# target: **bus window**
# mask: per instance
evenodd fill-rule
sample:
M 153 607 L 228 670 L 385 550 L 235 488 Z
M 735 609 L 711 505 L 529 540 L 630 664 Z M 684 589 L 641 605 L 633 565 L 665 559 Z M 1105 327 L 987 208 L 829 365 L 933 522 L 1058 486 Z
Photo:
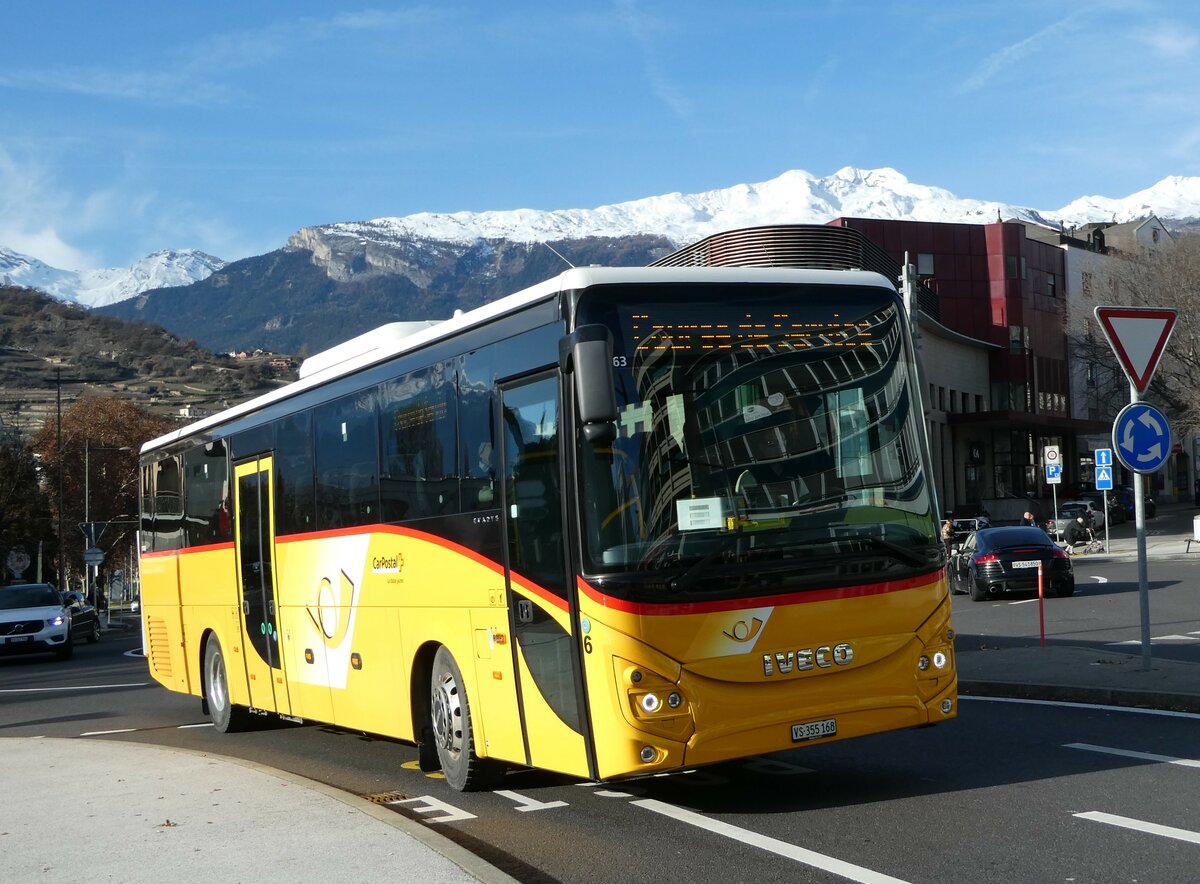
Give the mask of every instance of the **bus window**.
M 317 530 L 358 526 L 377 521 L 378 510 L 376 398 L 377 391 L 373 389 L 344 397 L 317 408 L 314 414 L 315 438 Z
M 457 478 L 454 467 L 456 447 L 452 374 L 443 363 L 384 383 L 380 389 L 380 473 L 381 521 L 391 522 L 457 512 L 459 507 Z
M 200 446 L 183 453 L 183 463 L 186 495 L 184 521 L 185 531 L 184 543 L 188 546 L 197 546 L 232 540 L 227 463 L 224 446 L 219 446 L 215 455 L 208 446 Z
M 275 498 L 277 534 L 282 535 L 301 533 L 314 530 L 314 487 L 313 474 L 314 466 L 311 411 L 303 411 L 275 421 L 275 461 L 276 479 Z

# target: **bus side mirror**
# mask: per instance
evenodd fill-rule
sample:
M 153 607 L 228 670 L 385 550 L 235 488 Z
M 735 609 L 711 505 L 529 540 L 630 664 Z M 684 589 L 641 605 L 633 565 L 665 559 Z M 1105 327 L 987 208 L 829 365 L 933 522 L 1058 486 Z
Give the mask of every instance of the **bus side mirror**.
M 574 374 L 574 385 L 578 419 L 585 439 L 594 444 L 611 443 L 616 437 L 617 412 L 612 374 L 613 360 L 613 347 L 611 335 L 604 325 L 594 324 L 581 326 L 560 340 L 560 365 L 563 370 Z

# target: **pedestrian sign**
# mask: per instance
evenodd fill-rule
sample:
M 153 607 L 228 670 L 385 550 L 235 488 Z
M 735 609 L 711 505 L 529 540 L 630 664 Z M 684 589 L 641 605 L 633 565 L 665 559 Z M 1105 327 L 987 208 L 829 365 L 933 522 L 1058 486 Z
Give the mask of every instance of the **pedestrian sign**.
M 1095 468 L 1095 486 L 1097 491 L 1107 491 L 1113 489 L 1113 475 L 1111 466 L 1100 466 L 1098 464 Z

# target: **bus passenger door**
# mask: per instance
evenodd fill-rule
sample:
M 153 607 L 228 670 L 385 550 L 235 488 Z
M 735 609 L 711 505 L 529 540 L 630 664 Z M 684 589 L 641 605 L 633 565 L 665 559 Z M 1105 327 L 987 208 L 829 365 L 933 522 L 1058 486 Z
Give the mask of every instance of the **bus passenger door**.
M 291 714 L 280 651 L 275 581 L 272 470 L 272 458 L 267 455 L 235 466 L 235 492 L 236 556 L 244 636 L 243 655 L 251 705 L 259 709 Z
M 534 766 L 581 776 L 590 776 L 585 736 L 585 717 L 571 598 L 560 473 L 558 376 L 551 374 L 502 387 L 500 408 L 507 582 L 523 722 L 530 761 Z

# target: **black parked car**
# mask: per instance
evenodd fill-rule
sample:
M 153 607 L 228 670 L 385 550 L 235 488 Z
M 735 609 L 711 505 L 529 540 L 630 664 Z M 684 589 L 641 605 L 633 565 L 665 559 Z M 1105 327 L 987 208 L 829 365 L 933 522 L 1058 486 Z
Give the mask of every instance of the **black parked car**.
M 1118 499 L 1125 510 L 1127 519 L 1132 520 L 1135 516 L 1135 499 L 1132 487 L 1128 486 L 1121 486 L 1112 493 Z M 1144 514 L 1146 518 L 1154 518 L 1156 514 L 1156 503 L 1151 495 L 1144 493 L 1143 500 Z
M 979 530 L 967 536 L 962 544 L 955 547 L 948 566 L 948 576 L 951 592 L 969 592 L 973 600 L 978 601 L 1005 593 L 1036 591 L 1038 583 L 1038 564 L 1042 565 L 1045 594 L 1063 597 L 1073 595 L 1075 587 L 1072 565 L 1066 551 L 1054 543 L 1042 528 L 1027 526 L 1004 526 Z

